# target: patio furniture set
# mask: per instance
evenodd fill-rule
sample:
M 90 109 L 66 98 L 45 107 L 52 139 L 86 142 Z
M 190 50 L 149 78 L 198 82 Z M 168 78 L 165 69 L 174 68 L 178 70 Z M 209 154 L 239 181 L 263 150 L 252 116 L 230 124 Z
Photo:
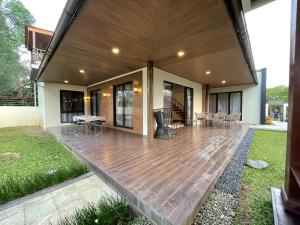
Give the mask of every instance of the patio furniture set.
M 154 135 L 155 138 L 166 140 L 174 138 L 178 133 L 178 129 L 182 126 L 176 121 L 172 121 L 172 112 L 170 108 L 160 108 L 154 110 L 154 117 L 156 121 L 157 126 L 156 131 Z M 204 112 L 200 113 L 195 113 L 194 121 L 197 126 L 199 120 L 200 126 L 222 127 L 230 127 L 234 125 L 240 124 L 241 113 L 228 114 L 219 112 L 220 113 L 209 113 Z
M 199 120 L 200 125 L 218 127 L 222 127 L 226 126 L 230 128 L 232 125 L 236 125 L 240 123 L 241 117 L 241 113 L 238 113 L 228 114 L 220 112 L 216 113 L 209 113 L 204 112 L 200 113 L 195 113 L 195 122 L 197 126 Z
M 105 120 L 105 117 L 88 115 L 89 116 L 83 115 L 80 116 L 73 116 L 72 121 L 73 119 L 73 123 L 75 126 L 75 134 L 81 134 L 79 133 L 84 132 L 87 130 L 89 134 L 93 130 L 95 135 L 103 133 Z

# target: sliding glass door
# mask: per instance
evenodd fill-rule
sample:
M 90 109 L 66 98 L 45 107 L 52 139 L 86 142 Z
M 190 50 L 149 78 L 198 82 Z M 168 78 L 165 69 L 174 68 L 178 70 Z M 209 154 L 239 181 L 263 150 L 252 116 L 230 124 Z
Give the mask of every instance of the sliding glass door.
M 114 125 L 116 126 L 128 128 L 133 128 L 133 107 L 132 109 L 133 101 L 133 91 L 132 84 L 131 82 L 129 83 L 122 84 L 120 85 L 114 86 Z
M 61 119 L 61 123 L 71 123 L 73 120 L 73 116 L 83 115 L 84 113 L 84 92 L 73 91 L 69 91 L 61 90 L 60 93 L 60 99 Z
M 214 113 L 220 112 L 228 114 L 238 113 L 242 113 L 242 92 L 238 91 L 240 92 L 230 92 L 218 93 L 214 93 L 209 95 L 209 112 Z
M 242 111 L 242 92 L 231 92 L 233 93 L 229 93 L 229 102 L 230 100 L 229 112 L 230 114 L 237 113 L 241 113 Z
M 101 98 L 101 94 L 100 90 L 94 90 L 96 91 L 91 91 L 90 94 L 90 103 L 91 115 L 96 116 L 100 116 L 100 108 L 101 102 L 100 104 Z

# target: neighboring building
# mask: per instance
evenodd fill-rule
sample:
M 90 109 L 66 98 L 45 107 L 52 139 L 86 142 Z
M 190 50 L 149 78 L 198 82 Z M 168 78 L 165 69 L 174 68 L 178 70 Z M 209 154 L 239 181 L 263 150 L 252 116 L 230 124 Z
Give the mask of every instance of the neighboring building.
M 26 46 L 32 53 L 33 77 L 38 83 L 38 96 L 40 112 L 40 125 L 45 128 L 71 123 L 73 115 L 88 114 L 105 116 L 107 126 L 139 134 L 148 135 L 154 119 L 148 114 L 157 108 L 171 107 L 173 119 L 180 121 L 187 126 L 193 125 L 193 116 L 195 112 L 205 111 L 209 112 L 242 113 L 242 120 L 247 123 L 256 124 L 263 123 L 265 112 L 265 88 L 266 70 L 255 71 L 250 44 L 242 15 L 235 10 L 241 6 L 239 2 L 219 1 L 204 6 L 197 1 L 190 1 L 186 10 L 178 10 L 185 1 L 170 5 L 162 3 L 151 7 L 145 2 L 140 5 L 134 5 L 123 3 L 118 7 L 118 18 L 110 12 L 117 10 L 110 4 L 99 3 L 94 0 L 89 2 L 81 1 L 69 1 L 53 36 L 51 32 L 32 27 L 26 27 Z M 166 14 L 157 14 L 160 7 L 166 9 Z M 175 12 L 179 18 L 170 18 Z M 66 13 L 67 8 L 71 13 Z

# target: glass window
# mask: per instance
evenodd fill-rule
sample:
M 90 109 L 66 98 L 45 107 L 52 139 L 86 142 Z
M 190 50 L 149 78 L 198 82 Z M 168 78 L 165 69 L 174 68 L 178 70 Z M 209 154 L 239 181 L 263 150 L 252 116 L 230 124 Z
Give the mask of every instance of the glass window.
M 101 94 L 100 90 L 94 90 L 96 91 L 91 91 L 90 96 L 91 97 L 90 101 L 91 111 L 91 115 L 96 116 L 100 116 L 101 95 Z
M 84 101 L 83 96 L 84 98 L 84 92 L 70 91 L 61 90 L 60 93 L 61 116 L 61 123 L 71 123 L 73 120 L 73 116 L 83 115 L 84 113 Z
M 228 114 L 226 113 L 228 113 L 228 93 L 218 93 L 218 97 L 217 98 L 218 102 L 217 105 L 218 103 L 217 108 L 217 112 L 224 113 Z
M 230 110 L 230 114 L 237 113 L 241 113 L 242 104 L 241 106 L 242 100 L 242 93 L 240 92 L 234 92 L 230 93 L 230 107 L 229 112 Z
M 230 92 L 218 93 L 214 93 L 209 95 L 209 112 L 214 113 L 218 112 L 222 112 L 227 114 L 242 113 L 242 92 L 238 91 L 240 92 Z
M 133 128 L 133 94 L 132 83 L 124 83 L 126 84 L 119 85 L 114 87 L 115 109 L 115 125 L 117 126 L 129 128 Z
M 212 113 L 216 113 L 217 111 L 217 94 L 210 94 L 209 97 L 209 112 Z

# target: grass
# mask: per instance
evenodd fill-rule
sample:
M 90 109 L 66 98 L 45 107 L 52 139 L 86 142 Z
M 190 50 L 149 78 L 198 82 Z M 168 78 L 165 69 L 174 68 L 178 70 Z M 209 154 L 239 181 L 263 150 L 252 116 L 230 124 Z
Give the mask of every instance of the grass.
M 75 177 L 87 172 L 87 167 L 80 162 L 51 135 L 37 127 L 18 127 L 16 128 L 4 128 L 0 129 L 0 175 L 0 204 L 7 202 L 61 182 Z
M 254 134 L 253 140 L 251 144 L 248 158 L 254 160 L 263 160 L 269 163 L 269 167 L 263 170 L 257 170 L 245 167 L 244 173 L 242 179 L 240 193 L 240 206 L 238 209 L 237 215 L 235 219 L 235 225 L 273 225 L 272 203 L 270 189 L 272 187 L 282 187 L 284 180 L 284 170 L 285 160 L 286 140 L 287 136 L 286 132 L 262 131 L 257 130 Z
M 70 217 L 66 217 L 60 221 L 59 221 L 58 225 L 89 225 L 93 224 L 104 225 L 131 225 L 135 224 L 135 220 L 131 212 L 130 207 L 125 199 L 118 197 L 109 196 L 105 196 L 100 199 L 97 204 L 91 204 L 82 209 L 76 211 L 74 215 Z

